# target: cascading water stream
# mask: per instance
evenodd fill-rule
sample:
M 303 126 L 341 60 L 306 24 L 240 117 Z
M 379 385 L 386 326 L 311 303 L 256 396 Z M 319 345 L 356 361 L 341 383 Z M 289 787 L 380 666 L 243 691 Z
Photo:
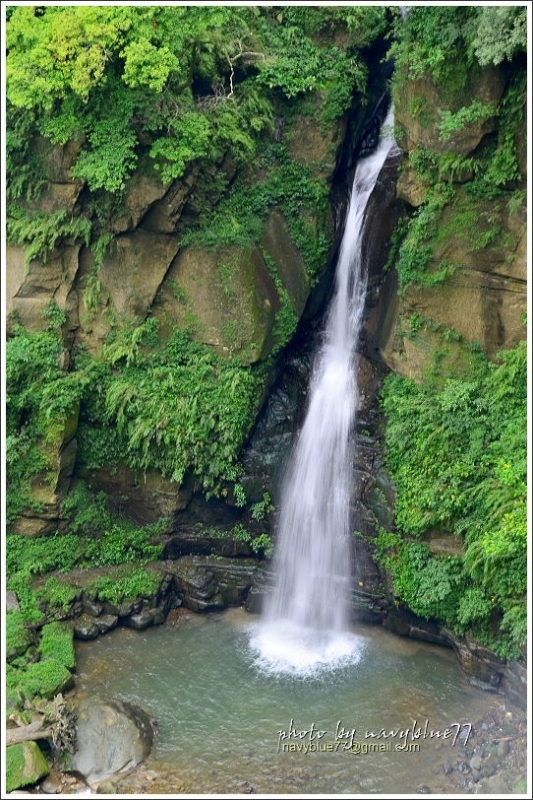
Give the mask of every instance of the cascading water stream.
M 355 364 L 355 352 L 362 324 L 367 282 L 362 246 L 367 204 L 382 167 L 394 143 L 386 134 L 393 124 L 392 109 L 383 124 L 385 132 L 373 154 L 362 159 L 357 166 L 337 265 L 335 292 L 326 320 L 323 342 L 316 356 L 310 384 L 309 405 L 304 423 L 290 461 L 281 502 L 278 535 L 274 561 L 275 586 L 267 598 L 263 621 L 251 639 L 252 649 L 257 653 L 256 664 L 269 671 L 308 674 L 322 668 L 354 663 L 360 656 L 363 641 L 349 632 L 349 597 L 351 577 L 350 550 L 350 495 L 352 467 L 351 433 L 359 401 Z

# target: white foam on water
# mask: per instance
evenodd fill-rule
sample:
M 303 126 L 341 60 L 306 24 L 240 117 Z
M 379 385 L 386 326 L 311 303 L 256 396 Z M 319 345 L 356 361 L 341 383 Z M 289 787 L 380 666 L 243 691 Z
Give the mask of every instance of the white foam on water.
M 365 639 L 350 632 L 337 632 L 319 631 L 298 625 L 288 620 L 272 624 L 255 625 L 251 630 L 249 642 L 254 664 L 260 671 L 273 675 L 284 675 L 289 674 L 296 677 L 309 678 L 315 677 L 324 671 L 338 670 L 359 662 L 365 649 Z

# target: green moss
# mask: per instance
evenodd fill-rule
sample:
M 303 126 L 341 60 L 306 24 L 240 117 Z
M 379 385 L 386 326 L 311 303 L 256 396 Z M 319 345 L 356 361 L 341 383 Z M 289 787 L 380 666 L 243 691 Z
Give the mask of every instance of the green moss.
M 41 661 L 29 664 L 25 670 L 15 670 L 8 681 L 8 686 L 11 692 L 21 692 L 24 697 L 28 698 L 39 696 L 49 700 L 72 685 L 72 676 L 69 670 L 55 658 L 48 658 Z
M 118 573 L 112 577 L 103 576 L 90 586 L 97 593 L 100 600 L 116 604 L 133 601 L 142 597 L 147 598 L 151 597 L 156 593 L 161 581 L 161 576 L 142 568 L 134 568 L 122 574 Z
M 28 628 L 26 614 L 21 610 L 9 612 L 6 616 L 6 638 L 7 656 L 8 660 L 12 660 L 23 655 L 34 642 L 34 638 Z
M 46 582 L 42 588 L 37 592 L 37 596 L 52 613 L 57 612 L 67 613 L 80 590 L 75 587 L 70 585 L 67 581 L 61 580 L 55 577 L 51 577 Z
M 16 745 L 6 749 L 6 788 L 8 792 L 12 791 L 22 786 L 26 785 L 24 773 L 25 762 L 24 751 L 21 745 Z
M 41 632 L 41 640 L 39 649 L 42 659 L 53 658 L 66 668 L 72 670 L 75 666 L 75 654 L 73 640 L 73 630 L 71 625 L 67 623 L 53 622 L 44 626 Z
M 11 746 L 6 748 L 6 788 L 9 793 L 15 790 L 35 783 L 49 773 L 49 769 L 46 761 L 36 742 L 26 742 Z

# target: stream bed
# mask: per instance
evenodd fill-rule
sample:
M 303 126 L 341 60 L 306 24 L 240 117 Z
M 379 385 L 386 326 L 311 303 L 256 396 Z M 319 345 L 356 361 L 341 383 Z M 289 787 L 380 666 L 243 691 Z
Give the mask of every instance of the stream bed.
M 118 793 L 206 794 L 243 793 L 280 794 L 436 793 L 459 794 L 466 792 L 510 793 L 520 791 L 520 765 L 508 759 L 516 750 L 519 721 L 500 696 L 483 692 L 469 684 L 451 650 L 401 638 L 372 625 L 352 628 L 360 647 L 360 660 L 337 670 L 303 678 L 265 672 L 255 662 L 251 643 L 260 622 L 242 609 L 199 615 L 178 609 L 167 624 L 140 632 L 122 628 L 93 642 L 77 644 L 76 694 L 80 700 L 89 694 L 125 700 L 141 706 L 156 722 L 156 743 L 150 759 L 140 769 L 114 782 Z

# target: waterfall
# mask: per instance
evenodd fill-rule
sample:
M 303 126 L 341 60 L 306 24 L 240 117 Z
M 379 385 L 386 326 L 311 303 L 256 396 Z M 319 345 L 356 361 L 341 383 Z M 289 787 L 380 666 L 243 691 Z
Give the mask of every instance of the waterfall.
M 349 632 L 351 573 L 350 522 L 350 499 L 353 457 L 351 435 L 359 401 L 359 392 L 356 380 L 356 348 L 362 324 L 367 282 L 362 246 L 367 203 L 393 143 L 386 133 L 381 138 L 374 153 L 360 160 L 357 165 L 336 269 L 335 290 L 327 315 L 322 343 L 315 357 L 309 389 L 309 403 L 304 423 L 290 459 L 281 500 L 277 540 L 273 563 L 275 579 L 272 591 L 267 598 L 263 621 L 250 640 L 259 666 L 275 671 L 286 671 L 307 674 L 325 666 L 330 667 L 359 659 L 362 641 Z M 392 111 L 388 112 L 383 128 L 392 126 Z

